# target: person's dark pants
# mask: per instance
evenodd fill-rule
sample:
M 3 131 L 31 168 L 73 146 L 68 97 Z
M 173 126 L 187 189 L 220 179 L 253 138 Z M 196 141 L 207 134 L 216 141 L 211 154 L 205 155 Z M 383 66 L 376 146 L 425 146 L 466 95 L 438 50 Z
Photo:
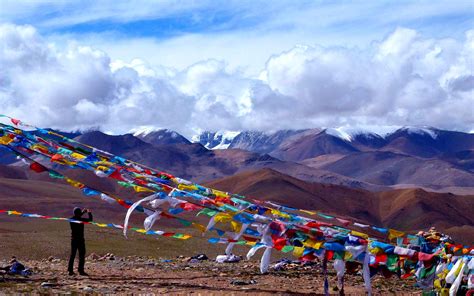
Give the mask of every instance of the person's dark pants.
M 80 240 L 71 239 L 71 252 L 69 261 L 68 270 L 69 272 L 73 272 L 74 266 L 74 262 L 77 250 L 79 253 L 79 262 L 78 271 L 80 272 L 84 272 L 85 258 L 86 249 L 85 248 L 85 243 L 84 239 Z

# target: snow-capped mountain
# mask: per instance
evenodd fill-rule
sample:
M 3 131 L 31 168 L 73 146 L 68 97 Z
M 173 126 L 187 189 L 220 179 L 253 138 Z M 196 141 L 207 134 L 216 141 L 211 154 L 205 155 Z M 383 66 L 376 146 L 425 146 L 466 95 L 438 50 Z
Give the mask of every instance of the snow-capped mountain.
M 354 127 L 344 126 L 346 127 L 330 128 L 325 129 L 326 133 L 340 138 L 346 141 L 350 142 L 356 137 L 361 135 L 368 138 L 386 138 L 398 131 L 405 131 L 410 134 L 421 135 L 428 135 L 434 139 L 437 137 L 437 129 L 430 127 L 423 127 L 389 126 L 380 126 L 358 127 Z
M 181 176 L 199 178 L 206 180 L 233 174 L 239 171 L 268 167 L 303 180 L 336 184 L 360 188 L 379 188 L 379 186 L 408 186 L 419 185 L 427 188 L 474 187 L 474 134 L 423 127 L 388 127 L 376 129 L 347 127 L 337 128 L 294 130 L 283 130 L 272 132 L 249 131 L 235 132 L 206 132 L 192 138 L 194 144 L 178 133 L 171 130 L 145 127 L 124 135 L 110 135 L 97 131 L 85 132 L 75 138 L 76 140 L 150 166 L 164 169 Z M 0 164 L 11 164 L 17 161 L 13 156 L 0 150 Z
M 185 138 L 185 137 L 174 131 L 167 129 L 163 129 L 151 127 L 145 126 L 147 127 L 142 127 L 131 131 L 135 137 L 139 138 L 145 142 L 156 145 L 182 144 L 187 144 L 191 142 Z
M 414 127 L 383 126 L 379 127 L 348 127 L 296 130 L 282 130 L 274 132 L 248 131 L 228 133 L 222 132 L 217 133 L 207 132 L 197 136 L 193 140 L 200 143 L 209 149 L 237 148 L 259 153 L 267 153 L 275 157 L 285 160 L 300 161 L 305 159 L 327 154 L 345 154 L 360 151 L 368 151 L 381 150 L 427 158 L 437 156 L 446 155 L 458 151 L 471 151 L 474 146 L 474 134 L 442 130 L 430 127 Z
M 224 132 L 212 132 L 206 131 L 198 135 L 192 136 L 192 142 L 199 143 L 208 149 L 225 149 L 229 148 L 229 146 L 233 141 L 241 132 L 228 131 Z
M 207 131 L 193 137 L 192 142 L 200 143 L 209 149 L 217 149 L 236 148 L 263 153 L 267 153 L 289 139 L 294 139 L 312 134 L 324 133 L 338 138 L 347 142 L 356 142 L 362 138 L 375 141 L 383 141 L 393 135 L 399 133 L 405 133 L 416 136 L 428 136 L 436 140 L 439 130 L 431 127 L 412 127 L 390 126 L 375 126 L 373 127 L 349 127 L 305 129 L 299 130 L 281 130 L 272 132 L 252 131 L 247 131 L 237 132 L 233 131 L 223 132 L 211 132 Z

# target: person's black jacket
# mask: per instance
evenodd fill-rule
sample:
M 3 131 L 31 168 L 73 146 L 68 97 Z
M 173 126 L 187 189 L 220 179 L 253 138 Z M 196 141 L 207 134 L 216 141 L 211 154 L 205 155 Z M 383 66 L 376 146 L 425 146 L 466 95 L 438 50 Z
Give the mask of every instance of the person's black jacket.
M 84 224 L 80 223 L 78 223 L 70 222 L 71 232 L 71 239 L 74 240 L 83 240 L 84 238 Z M 88 218 L 74 216 L 70 218 L 77 221 L 89 222 L 93 221 L 93 218 L 92 213 L 88 212 Z

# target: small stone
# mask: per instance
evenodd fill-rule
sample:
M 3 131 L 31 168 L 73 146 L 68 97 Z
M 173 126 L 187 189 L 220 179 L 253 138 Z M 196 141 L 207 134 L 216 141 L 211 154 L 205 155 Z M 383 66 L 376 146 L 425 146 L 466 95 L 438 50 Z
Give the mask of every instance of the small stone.
M 230 282 L 232 283 L 230 284 L 235 285 L 246 285 L 255 284 L 258 282 L 254 280 L 247 281 L 241 280 L 234 280 Z
M 93 288 L 88 286 L 87 286 L 83 288 L 83 291 L 87 293 L 89 293 L 93 292 Z
M 56 283 L 48 282 L 42 282 L 41 285 L 41 287 L 45 288 L 49 288 L 53 287 L 57 285 Z

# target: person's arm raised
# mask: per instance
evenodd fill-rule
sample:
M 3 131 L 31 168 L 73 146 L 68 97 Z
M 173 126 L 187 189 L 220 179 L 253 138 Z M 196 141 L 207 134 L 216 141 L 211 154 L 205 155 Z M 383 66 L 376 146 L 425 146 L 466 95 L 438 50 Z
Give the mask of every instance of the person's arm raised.
M 93 220 L 93 216 L 90 210 L 88 209 L 87 209 L 84 211 L 88 214 L 88 218 L 83 219 L 84 222 L 92 222 Z

